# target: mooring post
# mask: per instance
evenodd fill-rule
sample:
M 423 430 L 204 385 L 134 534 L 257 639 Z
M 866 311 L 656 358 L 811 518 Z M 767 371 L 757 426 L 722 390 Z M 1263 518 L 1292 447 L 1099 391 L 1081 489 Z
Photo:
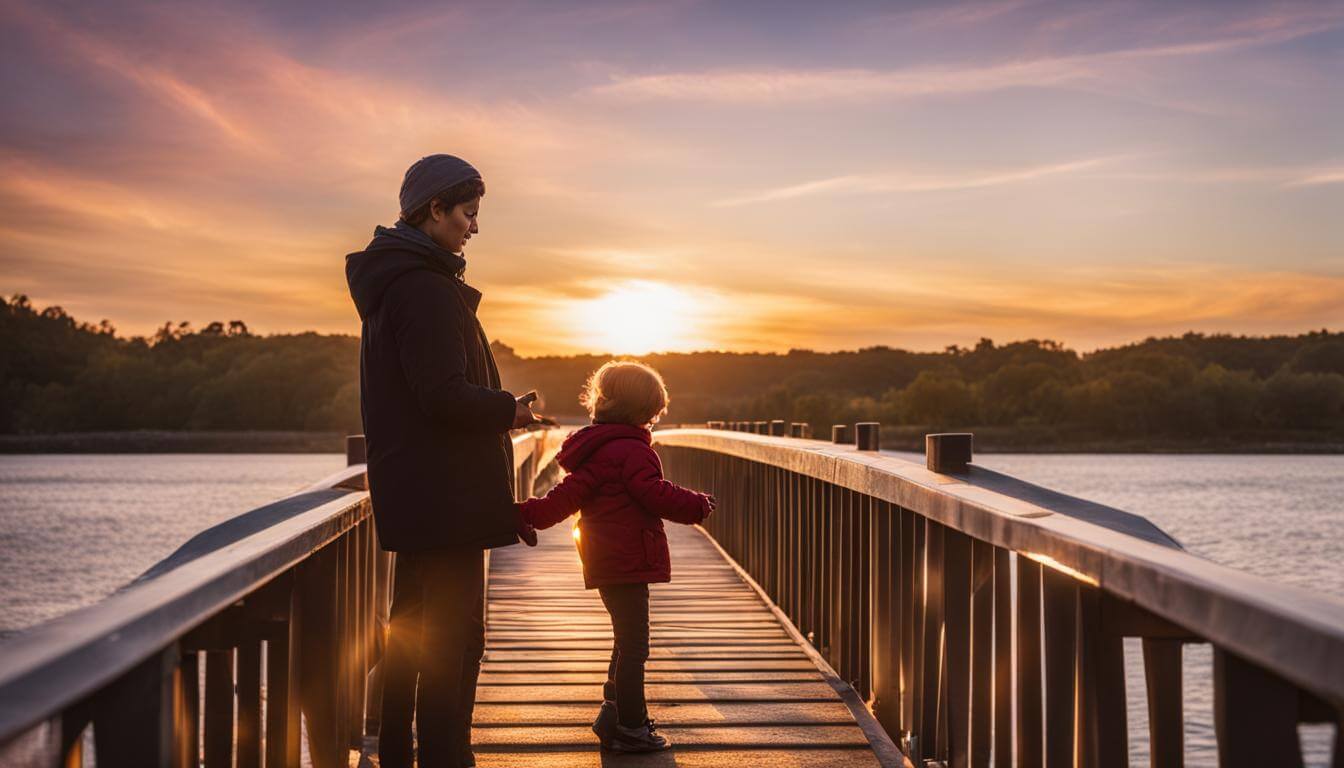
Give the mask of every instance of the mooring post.
M 838 444 L 852 443 L 850 426 L 846 424 L 836 424 L 832 426 L 831 442 Z
M 769 434 L 773 436 L 785 436 L 787 426 L 785 420 L 771 420 L 769 423 Z
M 932 471 L 942 473 L 965 472 L 973 456 L 973 433 L 939 433 L 926 435 L 926 456 L 927 468 Z
M 880 451 L 880 422 L 860 422 L 855 424 L 855 441 L 858 449 L 864 451 Z
M 790 436 L 796 438 L 809 438 L 811 435 L 810 424 L 803 422 L 792 422 L 790 426 Z
M 361 434 L 357 435 L 348 435 L 346 438 L 346 448 L 347 466 L 351 466 L 359 464 L 367 463 L 367 453 L 365 436 Z

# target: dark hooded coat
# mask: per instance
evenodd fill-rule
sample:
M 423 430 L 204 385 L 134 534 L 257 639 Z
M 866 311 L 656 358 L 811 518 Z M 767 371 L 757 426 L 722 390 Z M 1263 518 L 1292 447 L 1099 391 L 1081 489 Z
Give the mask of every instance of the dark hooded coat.
M 515 414 L 515 396 L 501 388 L 497 366 L 476 313 L 482 294 L 462 281 L 465 259 L 438 246 L 426 235 L 400 222 L 396 228 L 379 228 L 366 250 L 346 256 L 346 275 L 361 321 L 361 401 L 374 520 L 382 548 L 393 551 L 494 547 L 515 542 L 520 517 L 513 502 L 513 457 L 509 433 Z
M 663 478 L 660 460 L 651 446 L 651 434 L 647 429 L 623 424 L 594 424 L 568 435 L 556 460 L 569 474 L 543 497 L 530 499 L 521 504 L 524 519 L 539 529 L 549 528 L 581 509 L 579 547 L 587 589 L 616 584 L 669 582 L 671 578 L 670 554 L 663 519 L 685 524 L 699 524 L 710 512 L 709 496 L 674 484 Z

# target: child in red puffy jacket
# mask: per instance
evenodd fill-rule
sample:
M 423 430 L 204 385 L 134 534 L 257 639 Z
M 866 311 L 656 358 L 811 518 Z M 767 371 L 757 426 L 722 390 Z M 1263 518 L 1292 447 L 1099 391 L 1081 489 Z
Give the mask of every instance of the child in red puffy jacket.
M 520 504 L 524 523 L 544 530 L 581 510 L 578 541 L 586 588 L 597 588 L 612 622 L 614 644 L 602 704 L 593 728 L 605 748 L 625 752 L 656 751 L 670 747 L 668 740 L 657 733 L 646 709 L 643 685 L 645 663 L 649 654 L 649 584 L 671 581 L 670 556 L 662 519 L 687 524 L 700 523 L 714 508 L 713 497 L 677 486 L 663 478 L 660 461 L 651 446 L 650 426 L 665 412 L 668 401 L 667 389 L 657 371 L 636 362 L 607 362 L 590 377 L 581 399 L 594 422 L 567 437 L 557 459 L 568 475 L 543 498 L 532 498 Z

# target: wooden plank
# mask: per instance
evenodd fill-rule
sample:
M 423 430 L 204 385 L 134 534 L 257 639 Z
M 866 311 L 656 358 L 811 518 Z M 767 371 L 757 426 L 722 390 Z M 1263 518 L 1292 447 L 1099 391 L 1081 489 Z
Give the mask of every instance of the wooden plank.
M 705 747 L 746 749 L 777 748 L 809 749 L 840 746 L 865 749 L 869 746 L 862 732 L 850 724 L 837 725 L 817 725 L 799 724 L 781 725 L 755 724 L 747 726 L 720 725 L 716 726 L 682 726 L 659 721 L 657 730 L 667 736 L 680 750 Z M 597 746 L 598 740 L 587 725 L 577 726 L 538 725 L 534 726 L 479 729 L 474 735 L 473 748 L 481 752 L 503 747 L 510 751 L 527 751 L 535 748 L 560 751 Z
M 780 725 L 795 723 L 818 723 L 835 724 L 852 723 L 852 716 L 842 702 L 836 700 L 823 702 L 740 702 L 722 701 L 689 703 L 660 707 L 658 713 L 659 723 L 704 725 L 719 723 L 742 725 L 761 723 Z M 596 702 L 586 701 L 581 703 L 527 704 L 495 704 L 487 702 L 477 703 L 474 724 L 476 728 L 544 723 L 567 725 L 589 725 L 599 709 Z
M 789 670 L 779 671 L 750 672 L 733 669 L 706 671 L 646 671 L 645 682 L 667 684 L 712 683 L 716 684 L 770 682 L 820 682 L 824 678 L 814 667 L 810 672 Z M 580 685 L 601 684 L 607 677 L 605 668 L 599 671 L 579 672 L 560 671 L 505 673 L 483 672 L 479 679 L 479 685 L 516 686 L 521 685 Z
M 835 687 L 770 610 L 699 532 L 676 526 L 667 527 L 675 564 L 696 563 L 697 578 L 651 586 L 651 656 L 646 668 L 646 694 L 652 715 L 677 749 L 662 756 L 620 757 L 620 765 L 721 765 L 879 765 L 866 734 Z M 487 648 L 477 692 L 473 741 L 479 765 L 603 765 L 590 726 L 602 697 L 611 641 L 610 622 L 593 591 L 585 591 L 564 530 L 542 532 L 538 552 L 562 552 L 562 556 L 536 556 L 517 548 L 492 552 L 488 590 Z M 772 586 L 800 612 L 803 587 L 788 571 L 775 574 Z M 860 629 L 848 626 L 839 634 L 856 643 Z M 789 552 L 796 545 L 784 536 L 771 544 Z M 861 567 L 853 563 L 848 576 L 856 579 Z M 858 599 L 853 599 L 856 619 L 862 618 Z M 831 575 L 843 579 L 845 568 Z
M 666 768 L 674 765 L 680 768 L 721 768 L 725 766 L 749 766 L 753 768 L 876 768 L 879 764 L 871 752 L 855 749 L 800 750 L 796 748 L 739 750 L 731 749 L 701 750 L 675 750 L 671 753 L 615 756 L 591 748 L 581 751 L 541 752 L 496 752 L 477 751 L 477 765 L 481 768 L 606 768 L 617 765 L 627 768 Z

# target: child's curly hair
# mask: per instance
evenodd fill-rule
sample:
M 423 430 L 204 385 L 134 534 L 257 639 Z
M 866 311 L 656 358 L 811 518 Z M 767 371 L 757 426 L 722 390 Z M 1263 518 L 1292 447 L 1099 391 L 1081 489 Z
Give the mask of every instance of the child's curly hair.
M 637 426 L 647 426 L 655 423 L 666 411 L 669 400 L 668 392 L 660 373 L 648 366 L 634 361 L 610 361 L 603 365 L 589 377 L 579 399 L 595 423 L 622 423 Z

